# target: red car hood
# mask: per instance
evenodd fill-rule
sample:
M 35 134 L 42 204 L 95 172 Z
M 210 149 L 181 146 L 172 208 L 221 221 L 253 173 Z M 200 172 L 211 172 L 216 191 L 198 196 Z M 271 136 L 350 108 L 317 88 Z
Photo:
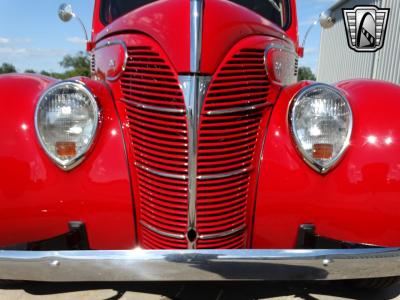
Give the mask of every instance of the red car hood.
M 166 52 L 178 73 L 190 73 L 190 1 L 174 0 L 160 0 L 131 12 L 115 21 L 95 36 L 95 40 L 99 41 L 106 37 L 123 32 L 140 32 L 154 38 Z M 206 0 L 204 6 L 201 62 L 200 73 L 207 74 L 213 74 L 223 58 L 232 46 L 245 37 L 253 35 L 269 35 L 289 40 L 284 31 L 276 25 L 257 14 L 241 6 L 226 0 Z

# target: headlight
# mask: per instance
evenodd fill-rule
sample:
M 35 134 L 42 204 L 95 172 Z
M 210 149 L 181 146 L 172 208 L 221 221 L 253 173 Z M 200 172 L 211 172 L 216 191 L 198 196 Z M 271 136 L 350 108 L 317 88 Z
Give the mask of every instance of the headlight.
M 37 134 L 41 144 L 48 155 L 64 170 L 68 170 L 76 166 L 83 160 L 84 156 L 89 149 L 93 141 L 98 126 L 99 110 L 95 98 L 91 93 L 83 84 L 76 82 L 62 82 L 55 85 L 45 92 L 40 99 L 36 109 L 35 123 Z
M 352 114 L 350 106 L 347 100 L 337 88 L 322 84 L 315 84 L 304 89 L 296 96 L 292 104 L 290 115 L 291 130 L 299 150 L 307 163 L 315 169 L 322 173 L 326 172 L 337 163 L 343 154 L 349 143 L 352 130 Z

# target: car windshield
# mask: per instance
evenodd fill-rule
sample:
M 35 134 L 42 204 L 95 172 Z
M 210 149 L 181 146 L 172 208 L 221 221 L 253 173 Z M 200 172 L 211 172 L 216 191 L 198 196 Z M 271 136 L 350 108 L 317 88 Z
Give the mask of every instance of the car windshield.
M 282 27 L 286 27 L 289 19 L 289 4 L 288 0 L 228 0 L 230 1 L 247 8 L 257 13 L 265 18 Z M 159 0 L 104 0 L 102 1 L 100 17 L 103 23 L 107 25 L 122 16 L 142 6 Z

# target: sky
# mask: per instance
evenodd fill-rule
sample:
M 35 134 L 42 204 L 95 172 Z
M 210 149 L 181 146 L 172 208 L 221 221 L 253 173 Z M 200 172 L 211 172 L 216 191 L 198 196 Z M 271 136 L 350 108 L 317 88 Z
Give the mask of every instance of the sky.
M 297 8 L 299 28 L 299 38 L 301 44 L 309 27 L 319 18 L 320 13 L 328 8 L 336 2 L 336 0 L 297 0 Z M 321 28 L 318 22 L 315 26 L 313 26 L 307 39 L 305 46 L 304 56 L 299 62 L 301 66 L 306 66 L 310 67 L 315 74 L 317 73 L 318 59 L 319 57 Z
M 63 23 L 58 19 L 57 10 L 62 1 L 54 0 L 0 0 L 1 9 L 0 14 L 0 64 L 4 62 L 12 63 L 21 72 L 30 69 L 37 71 L 44 70 L 54 72 L 62 71 L 59 63 L 66 54 L 73 54 L 85 50 L 84 33 L 78 22 L 74 20 L 68 23 Z M 299 21 L 299 36 L 301 42 L 307 30 L 312 23 L 317 20 L 320 13 L 334 3 L 336 0 L 297 0 L 297 6 Z M 320 26 L 318 25 L 313 27 L 306 44 L 304 58 L 300 60 L 300 65 L 309 67 L 316 73 L 319 51 Z M 93 10 L 94 0 L 67 0 L 73 7 L 75 12 L 79 15 L 90 33 Z

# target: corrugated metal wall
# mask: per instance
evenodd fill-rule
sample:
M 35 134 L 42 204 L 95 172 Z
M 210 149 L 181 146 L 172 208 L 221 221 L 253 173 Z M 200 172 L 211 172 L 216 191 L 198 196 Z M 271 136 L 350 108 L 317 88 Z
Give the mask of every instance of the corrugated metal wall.
M 381 6 L 385 8 L 390 8 L 390 13 L 389 20 L 386 33 L 386 37 L 384 47 L 380 51 L 376 52 L 376 64 L 375 69 L 372 75 L 372 78 L 379 79 L 395 83 L 400 84 L 400 36 L 399 32 L 400 26 L 400 0 L 383 0 Z
M 396 83 L 400 83 L 400 42 L 398 30 L 400 27 L 400 0 L 352 0 L 347 2 L 344 6 L 335 11 L 336 24 L 331 29 L 322 29 L 321 38 L 320 55 L 317 75 L 318 81 L 331 83 L 347 79 L 360 78 L 368 78 L 379 79 L 389 81 Z M 383 8 L 388 7 L 391 9 L 384 47 L 380 51 L 373 53 L 359 53 L 351 50 L 348 46 L 343 17 L 342 14 L 342 8 L 352 8 L 357 5 L 369 5 L 376 5 Z

